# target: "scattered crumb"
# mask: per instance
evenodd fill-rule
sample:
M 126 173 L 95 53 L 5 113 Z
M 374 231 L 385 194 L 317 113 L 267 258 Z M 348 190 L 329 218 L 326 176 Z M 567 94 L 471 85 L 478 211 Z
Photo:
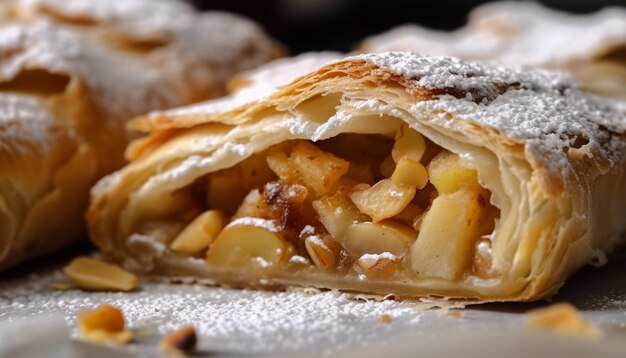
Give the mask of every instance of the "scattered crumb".
M 57 291 L 67 291 L 74 288 L 75 287 L 73 284 L 69 283 L 59 282 L 55 282 L 50 285 L 50 289 Z
M 82 312 L 78 315 L 78 330 L 81 337 L 86 341 L 97 344 L 111 343 L 126 344 L 130 342 L 133 338 L 133 332 L 125 329 L 125 320 L 122 312 L 119 308 L 106 304 L 104 304 L 95 309 Z
M 464 318 L 464 312 L 457 310 L 455 310 L 450 313 L 450 314 L 453 318 L 462 319 Z
M 391 316 L 387 314 L 383 314 L 381 317 L 381 321 L 384 323 L 388 324 L 392 322 L 393 320 L 392 316 Z
M 197 343 L 197 336 L 195 328 L 192 326 L 185 326 L 169 334 L 162 339 L 159 346 L 161 350 L 167 353 L 180 356 L 192 354 L 195 351 Z
M 554 304 L 550 306 L 536 309 L 528 312 L 527 324 L 532 328 L 550 331 L 562 334 L 591 337 L 596 337 L 600 335 L 600 330 L 595 326 L 585 320 L 576 307 L 568 303 L 563 302 Z

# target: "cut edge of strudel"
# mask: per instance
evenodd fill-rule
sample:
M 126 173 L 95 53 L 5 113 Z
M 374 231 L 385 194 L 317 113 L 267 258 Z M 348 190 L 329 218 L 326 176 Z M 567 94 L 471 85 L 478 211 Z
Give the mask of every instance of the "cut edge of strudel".
M 617 245 L 626 226 L 623 213 L 626 196 L 624 106 L 580 91 L 568 77 L 546 72 L 465 62 L 451 57 L 424 57 L 409 53 L 383 53 L 330 60 L 310 55 L 273 64 L 248 76 L 230 97 L 176 110 L 156 113 L 133 121 L 133 127 L 151 133 L 128 148 L 129 166 L 101 181 L 93 191 L 88 217 L 93 240 L 106 256 L 133 270 L 171 278 L 192 277 L 232 287 L 314 287 L 404 298 L 425 297 L 473 302 L 534 300 L 554 294 L 569 275 L 586 263 L 603 261 L 606 253 Z M 280 85 L 290 72 L 293 79 Z

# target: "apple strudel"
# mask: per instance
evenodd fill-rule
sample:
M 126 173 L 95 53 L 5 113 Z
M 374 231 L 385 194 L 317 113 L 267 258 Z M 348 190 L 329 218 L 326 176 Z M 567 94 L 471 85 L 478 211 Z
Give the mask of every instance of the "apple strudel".
M 302 57 L 281 62 L 281 76 L 291 72 L 296 79 L 277 87 L 262 69 L 252 73 L 232 96 L 181 109 L 153 113 L 131 122 L 133 128 L 151 133 L 128 147 L 129 165 L 104 179 L 94 188 L 88 218 L 93 241 L 105 255 L 131 269 L 166 276 L 188 276 L 236 287 L 310 286 L 400 297 L 434 297 L 475 301 L 534 300 L 553 294 L 570 274 L 584 264 L 604 259 L 604 253 L 615 247 L 626 227 L 623 206 L 626 201 L 624 108 L 611 101 L 580 91 L 568 77 L 544 71 L 513 69 L 443 57 L 422 57 L 409 53 L 387 53 L 355 56 L 328 62 L 328 58 Z

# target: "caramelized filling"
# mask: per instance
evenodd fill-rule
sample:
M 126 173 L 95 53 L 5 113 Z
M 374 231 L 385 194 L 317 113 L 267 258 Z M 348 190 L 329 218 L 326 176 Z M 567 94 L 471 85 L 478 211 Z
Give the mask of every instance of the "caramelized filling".
M 235 166 L 212 174 L 198 181 L 193 195 L 203 199 L 204 212 L 197 216 L 171 241 L 170 248 L 184 255 L 205 255 L 209 266 L 245 269 L 254 274 L 268 275 L 280 268 L 291 270 L 316 270 L 343 275 L 354 275 L 362 279 L 401 279 L 423 277 L 457 280 L 470 275 L 489 277 L 493 274 L 491 266 L 491 237 L 500 211 L 490 204 L 490 193 L 479 185 L 476 171 L 465 163 L 460 157 L 437 146 L 407 126 L 402 126 L 393 140 L 380 135 L 345 134 L 317 143 L 297 140 L 275 145 L 265 152 L 256 154 Z

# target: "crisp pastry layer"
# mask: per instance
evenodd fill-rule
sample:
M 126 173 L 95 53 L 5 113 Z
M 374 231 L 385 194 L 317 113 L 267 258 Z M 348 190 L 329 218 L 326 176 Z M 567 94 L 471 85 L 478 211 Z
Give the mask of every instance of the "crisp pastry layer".
M 125 165 L 124 150 L 136 134 L 126 128 L 127 119 L 155 110 L 185 105 L 226 93 L 226 80 L 237 71 L 251 68 L 276 56 L 279 49 L 256 25 L 245 19 L 222 13 L 198 14 L 182 2 L 161 0 L 71 1 L 5 1 L 0 6 L 3 22 L 0 30 L 0 173 L 0 270 L 33 257 L 43 255 L 86 237 L 86 227 L 83 218 L 87 204 L 89 188 L 101 177 Z
M 570 71 L 586 90 L 613 98 L 626 99 L 626 12 L 623 8 L 613 7 L 604 9 L 595 13 L 582 15 L 561 12 L 544 7 L 538 3 L 520 2 L 498 2 L 479 6 L 471 12 L 466 26 L 451 32 L 434 31 L 415 25 L 404 25 L 365 39 L 358 47 L 360 52 L 410 51 L 427 55 L 448 55 L 467 59 L 518 65 L 525 65 Z
M 172 111 L 156 112 L 132 122 L 132 127 L 151 133 L 128 148 L 131 164 L 102 180 L 93 191 L 88 217 L 93 240 L 107 256 L 131 269 L 171 277 L 189 276 L 237 287 L 310 286 L 400 297 L 435 297 L 476 301 L 533 300 L 553 294 L 569 275 L 585 263 L 598 261 L 617 244 L 626 227 L 623 211 L 626 195 L 623 109 L 601 98 L 581 93 L 566 76 L 463 62 L 452 58 L 429 58 L 407 53 L 384 53 L 328 61 L 332 54 L 304 56 L 271 64 L 239 80 L 239 90 L 227 98 Z M 289 73 L 294 80 L 277 86 Z M 273 82 L 271 74 L 283 76 Z

